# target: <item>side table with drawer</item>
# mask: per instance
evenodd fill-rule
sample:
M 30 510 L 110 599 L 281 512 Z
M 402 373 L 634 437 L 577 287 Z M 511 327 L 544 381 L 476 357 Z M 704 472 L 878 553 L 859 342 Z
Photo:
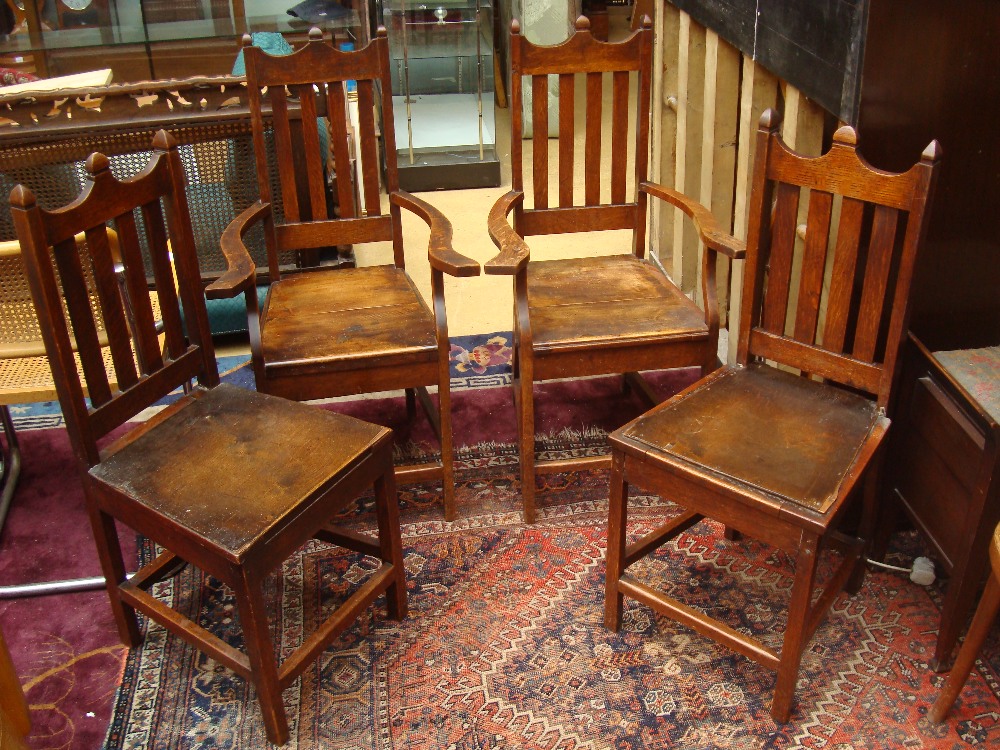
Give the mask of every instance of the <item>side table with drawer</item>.
M 958 636 L 963 631 L 976 596 L 989 571 L 988 546 L 994 528 L 1000 520 L 1000 427 L 1000 347 L 933 352 L 911 334 L 903 367 L 898 401 L 894 410 L 886 472 L 888 493 L 875 554 L 882 554 L 897 511 L 902 509 L 931 546 L 937 563 L 948 574 L 937 643 L 931 666 L 937 672 L 948 668 Z

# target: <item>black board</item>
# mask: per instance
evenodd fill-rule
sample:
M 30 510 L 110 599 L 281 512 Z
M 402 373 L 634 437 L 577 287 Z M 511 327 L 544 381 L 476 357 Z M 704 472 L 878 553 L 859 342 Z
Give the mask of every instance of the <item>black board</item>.
M 806 96 L 847 123 L 856 125 L 860 100 L 860 84 L 869 0 L 671 0 L 676 7 L 688 13 L 700 24 L 714 30 L 724 39 L 776 75 L 797 88 Z

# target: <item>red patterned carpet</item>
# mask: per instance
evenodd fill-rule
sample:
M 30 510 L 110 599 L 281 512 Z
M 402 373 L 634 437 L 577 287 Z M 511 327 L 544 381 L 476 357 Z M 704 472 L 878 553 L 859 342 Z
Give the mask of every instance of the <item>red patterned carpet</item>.
M 602 621 L 607 482 L 600 471 L 547 476 L 539 494 L 541 522 L 530 528 L 521 523 L 509 389 L 487 389 L 456 394 L 456 430 L 463 443 L 458 523 L 444 524 L 438 494 L 426 486 L 401 487 L 410 615 L 400 624 L 387 619 L 380 601 L 284 694 L 292 725 L 293 748 L 553 748 L 919 748 L 991 747 L 1000 744 L 1000 631 L 996 630 L 947 724 L 933 726 L 924 717 L 944 678 L 927 670 L 936 634 L 940 588 L 923 589 L 894 574 L 871 573 L 858 597 L 840 599 L 804 657 L 793 722 L 777 727 L 768 716 L 772 674 L 630 600 L 621 634 L 605 631 Z M 106 748 L 267 748 L 256 703 L 244 682 L 153 625 L 142 648 L 127 655 L 117 640 L 103 592 L 0 602 L 0 619 L 32 705 L 33 748 L 97 748 L 106 736 Z M 683 589 L 684 598 L 766 638 L 779 638 L 791 571 L 782 555 L 751 541 L 727 543 L 713 524 L 701 524 L 639 569 L 648 580 Z M 26 473 L 0 547 L 0 583 L 37 578 L 49 569 L 98 572 L 62 430 L 25 432 Z M 315 544 L 292 558 L 272 585 L 275 639 L 285 651 L 295 645 L 323 608 L 371 573 L 365 558 Z M 549 450 L 599 450 L 604 429 L 629 417 L 638 406 L 621 398 L 613 381 L 544 386 L 541 417 Z M 189 568 L 160 592 L 177 606 L 225 624 L 235 645 L 240 639 L 229 592 Z M 403 447 L 427 443 L 426 426 L 398 424 L 400 404 L 370 400 L 335 407 L 394 426 Z M 636 535 L 673 509 L 658 497 L 639 497 L 629 530 Z M 893 553 L 898 563 L 927 552 L 913 535 L 898 535 Z M 361 528 L 371 523 L 364 500 L 351 518 Z M 686 377 L 663 380 L 664 393 L 678 389 Z

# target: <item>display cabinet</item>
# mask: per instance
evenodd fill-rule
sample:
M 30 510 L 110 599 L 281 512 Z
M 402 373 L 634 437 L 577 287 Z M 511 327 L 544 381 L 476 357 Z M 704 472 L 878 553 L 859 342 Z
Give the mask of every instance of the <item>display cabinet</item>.
M 0 0 L 7 5 L 14 22 L 11 32 L 0 37 L 0 66 L 17 68 L 46 78 L 105 68 L 113 69 L 112 80 L 117 83 L 231 73 L 241 34 L 266 31 L 283 33 L 293 44 L 315 24 L 336 40 L 366 42 L 367 4 L 362 0 L 161 0 Z
M 400 184 L 406 190 L 420 190 L 499 186 L 500 168 L 495 146 L 493 36 L 493 7 L 489 0 L 432 0 L 423 3 L 412 0 L 383 0 L 378 8 L 390 39 L 395 130 Z

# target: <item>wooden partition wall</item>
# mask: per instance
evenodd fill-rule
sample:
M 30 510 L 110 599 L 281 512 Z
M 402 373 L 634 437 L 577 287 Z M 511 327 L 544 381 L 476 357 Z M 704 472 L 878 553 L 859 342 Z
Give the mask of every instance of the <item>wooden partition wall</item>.
M 654 0 L 653 6 L 656 49 L 653 107 L 654 130 L 651 178 L 701 200 L 737 238 L 745 239 L 755 131 L 761 114 L 770 107 L 783 113 L 783 136 L 788 144 L 805 154 L 816 155 L 822 152 L 824 134 L 837 120 L 790 85 L 665 0 Z M 661 248 L 660 261 L 676 283 L 688 293 L 698 294 L 700 287 L 700 247 L 692 226 L 672 207 L 657 204 L 651 213 L 653 248 Z M 731 264 L 720 258 L 719 297 L 724 307 L 722 324 L 735 332 L 741 294 L 742 262 Z M 735 355 L 735 335 L 729 342 L 730 361 Z M 802 243 L 800 238 L 795 256 L 800 257 Z

